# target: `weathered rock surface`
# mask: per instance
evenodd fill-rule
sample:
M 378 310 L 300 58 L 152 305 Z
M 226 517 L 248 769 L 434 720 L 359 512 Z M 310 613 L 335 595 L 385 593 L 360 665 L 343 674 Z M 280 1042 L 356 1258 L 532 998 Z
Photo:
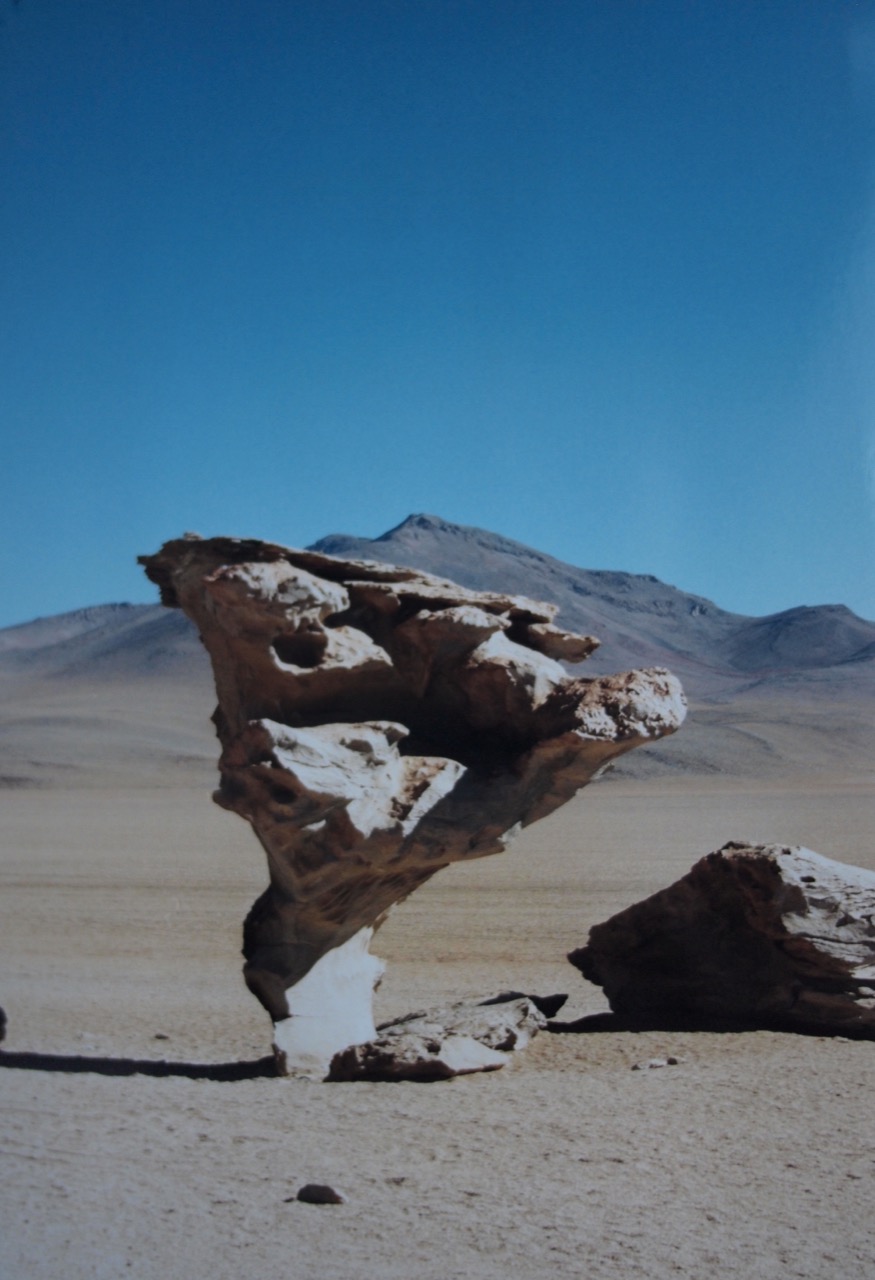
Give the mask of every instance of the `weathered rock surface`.
M 807 849 L 775 845 L 759 846 L 731 843 L 697 863 L 687 875 L 668 888 L 591 929 L 587 946 L 570 954 L 568 959 L 591 981 L 603 987 L 615 1014 L 648 1025 L 735 1023 L 875 1038 L 875 872 L 836 862 Z
M 416 1012 L 380 1026 L 375 1038 L 367 1043 L 351 1046 L 336 1054 L 331 1063 L 327 1079 L 334 1081 L 369 1080 L 436 1080 L 473 1072 L 496 1070 L 505 1065 L 511 1052 L 524 1048 L 535 1034 L 546 1026 L 547 1020 L 531 997 L 476 1002 L 464 1001 L 437 1010 Z
M 374 1037 L 369 995 L 379 964 L 367 955 L 367 941 L 389 908 L 449 863 L 499 852 L 516 830 L 559 807 L 615 756 L 676 729 L 686 713 L 682 690 L 670 672 L 654 669 L 592 679 L 570 678 L 552 653 L 578 659 L 597 644 L 554 627 L 555 607 L 512 595 L 475 592 L 419 572 L 251 541 L 187 536 L 140 560 L 168 606 L 179 606 L 195 622 L 212 661 L 219 701 L 214 719 L 222 747 L 218 803 L 250 820 L 268 856 L 271 884 L 252 909 L 244 927 L 245 980 L 273 1018 L 279 1057 L 329 1059 L 330 1052 Z

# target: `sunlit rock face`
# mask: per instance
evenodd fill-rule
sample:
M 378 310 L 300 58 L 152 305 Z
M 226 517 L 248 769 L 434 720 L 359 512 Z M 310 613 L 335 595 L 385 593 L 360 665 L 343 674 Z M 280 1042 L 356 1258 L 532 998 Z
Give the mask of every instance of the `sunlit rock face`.
M 166 605 L 181 607 L 196 624 L 212 660 L 219 703 L 214 719 L 222 747 L 217 802 L 249 820 L 268 855 L 270 886 L 253 907 L 244 926 L 245 978 L 276 1024 L 278 1046 L 291 1065 L 313 1043 L 317 1057 L 373 1037 L 369 998 L 376 962 L 366 954 L 369 935 L 393 904 L 450 863 L 501 851 L 515 831 L 559 807 L 615 756 L 677 729 L 686 711 L 682 691 L 670 672 L 654 669 L 589 679 L 571 678 L 558 660 L 581 661 L 598 643 L 554 626 L 555 607 L 519 597 L 472 591 L 419 572 L 244 540 L 187 536 L 140 560 Z M 296 1000 L 295 988 L 307 976 L 319 999 Z
M 568 957 L 586 978 L 603 987 L 615 1013 L 644 1025 L 732 1023 L 875 1038 L 875 872 L 834 861 L 802 847 L 732 843 L 700 860 L 682 880 L 591 929 L 587 945 Z

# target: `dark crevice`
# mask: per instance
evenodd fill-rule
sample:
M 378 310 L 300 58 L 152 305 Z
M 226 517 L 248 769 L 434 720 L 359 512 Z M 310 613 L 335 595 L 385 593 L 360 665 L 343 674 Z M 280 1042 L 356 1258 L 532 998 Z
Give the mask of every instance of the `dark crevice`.
M 302 630 L 294 633 L 281 634 L 276 637 L 272 644 L 273 649 L 280 661 L 286 664 L 308 669 L 317 667 L 322 661 L 327 645 L 327 638 L 323 631 Z

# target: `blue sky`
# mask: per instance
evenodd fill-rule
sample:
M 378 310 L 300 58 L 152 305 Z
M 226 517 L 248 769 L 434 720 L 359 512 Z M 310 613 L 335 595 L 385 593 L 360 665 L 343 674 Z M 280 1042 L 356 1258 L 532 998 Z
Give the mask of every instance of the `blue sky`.
M 0 0 L 0 414 L 1 626 L 106 600 L 155 598 L 133 561 L 184 530 L 263 537 L 300 546 L 332 531 L 376 536 L 416 510 L 495 530 L 579 565 L 649 573 L 745 614 L 834 601 L 875 616 L 875 4 L 847 0 L 167 0 Z

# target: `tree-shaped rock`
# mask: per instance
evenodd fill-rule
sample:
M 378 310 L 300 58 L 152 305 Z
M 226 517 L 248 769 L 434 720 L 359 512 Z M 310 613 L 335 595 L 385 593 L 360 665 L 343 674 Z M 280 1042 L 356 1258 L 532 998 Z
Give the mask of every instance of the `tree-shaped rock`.
M 449 863 L 499 852 L 517 830 L 560 806 L 615 756 L 676 729 L 684 717 L 684 698 L 676 678 L 661 668 L 587 679 L 569 675 L 558 659 L 578 663 L 598 642 L 554 627 L 555 607 L 514 596 L 476 592 L 413 570 L 336 558 L 257 541 L 185 536 L 140 559 L 166 605 L 181 607 L 196 624 L 212 660 L 219 702 L 214 719 L 222 747 L 217 802 L 249 820 L 267 854 L 271 884 L 251 910 L 244 927 L 245 979 L 274 1021 L 274 1044 L 286 1066 L 327 1061 L 335 1051 L 372 1038 L 371 992 L 383 965 L 367 953 L 370 937 L 391 907 Z

